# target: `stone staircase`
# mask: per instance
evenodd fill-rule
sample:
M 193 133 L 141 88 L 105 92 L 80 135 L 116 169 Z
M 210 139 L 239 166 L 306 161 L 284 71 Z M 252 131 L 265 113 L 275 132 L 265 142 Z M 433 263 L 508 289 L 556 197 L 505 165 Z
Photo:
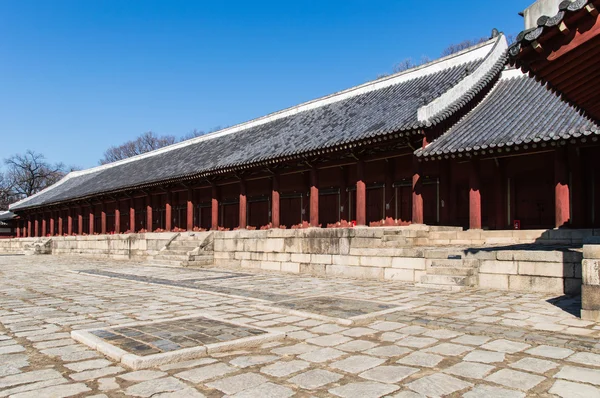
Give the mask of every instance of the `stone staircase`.
M 456 255 L 450 255 L 451 258 L 441 259 L 435 259 L 429 260 L 430 264 L 428 264 L 425 275 L 421 276 L 421 282 L 416 284 L 417 286 L 455 291 L 459 291 L 469 287 L 477 286 L 478 278 L 479 260 L 473 259 L 456 258 Z
M 161 249 L 159 253 L 151 257 L 148 262 L 149 265 L 154 265 L 180 267 L 201 267 L 212 266 L 214 262 L 213 247 L 213 238 L 212 233 L 205 237 L 192 234 L 179 235 L 173 240 L 168 243 Z

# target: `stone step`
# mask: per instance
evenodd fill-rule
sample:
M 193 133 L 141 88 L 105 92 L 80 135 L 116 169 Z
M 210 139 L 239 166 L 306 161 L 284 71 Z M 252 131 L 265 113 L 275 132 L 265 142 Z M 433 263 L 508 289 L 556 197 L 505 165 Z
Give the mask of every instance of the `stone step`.
M 432 260 L 431 261 L 431 267 L 467 267 L 469 266 L 465 264 L 463 259 L 434 259 Z
M 183 256 L 188 255 L 189 252 L 193 251 L 193 249 L 189 250 L 185 249 L 175 249 L 169 248 L 165 250 L 160 252 L 159 254 L 176 255 L 181 255 Z
M 169 254 L 163 252 L 163 253 L 157 255 L 153 257 L 154 260 L 179 261 L 185 261 L 189 259 L 189 257 L 186 253 L 185 255 Z
M 468 288 L 465 286 L 441 285 L 428 283 L 415 283 L 415 286 L 423 288 L 442 290 L 458 292 L 466 290 Z
M 410 241 L 409 238 L 403 235 L 395 235 L 397 234 L 391 235 L 385 235 L 385 233 L 382 239 L 383 242 L 397 242 L 401 243 L 406 244 Z
M 167 260 L 153 259 L 146 262 L 147 265 L 155 266 L 170 267 L 181 267 L 182 265 L 182 261 Z
M 180 264 L 183 266 L 186 267 L 211 267 L 214 265 L 214 261 L 215 260 L 211 259 L 210 260 L 194 261 L 186 261 Z
M 443 275 L 430 275 L 429 274 L 421 276 L 421 283 L 433 284 L 438 285 L 463 286 L 471 286 L 471 279 L 469 276 L 465 276 Z
M 177 242 L 172 242 L 168 247 L 169 250 L 186 250 L 190 251 L 193 250 L 199 246 L 199 244 L 191 244 L 187 242 L 184 243 L 186 244 L 177 244 Z
M 458 276 L 471 276 L 475 274 L 475 269 L 471 268 L 459 267 L 434 267 L 427 269 L 427 275 L 437 275 Z
M 201 261 L 205 260 L 212 261 L 214 260 L 214 255 L 212 254 L 201 254 L 197 255 L 193 255 L 189 256 L 189 261 Z

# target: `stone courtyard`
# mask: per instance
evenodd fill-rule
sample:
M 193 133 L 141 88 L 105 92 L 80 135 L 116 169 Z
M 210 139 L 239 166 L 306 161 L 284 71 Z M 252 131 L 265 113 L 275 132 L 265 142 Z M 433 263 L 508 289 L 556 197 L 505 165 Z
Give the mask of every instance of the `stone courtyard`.
M 5 256 L 0 256 L 0 397 L 244 397 L 456 397 L 523 397 L 527 396 L 600 397 L 600 325 L 579 319 L 580 299 L 546 294 L 469 289 L 458 292 L 429 289 L 402 282 L 322 278 L 262 271 L 162 267 L 127 261 L 85 259 L 73 256 Z M 167 352 L 175 353 L 171 362 L 136 371 L 71 337 L 84 330 L 95 331 L 95 336 L 149 356 Z M 177 351 L 198 345 L 218 344 L 271 333 L 283 338 L 210 350 L 195 358 L 177 358 Z

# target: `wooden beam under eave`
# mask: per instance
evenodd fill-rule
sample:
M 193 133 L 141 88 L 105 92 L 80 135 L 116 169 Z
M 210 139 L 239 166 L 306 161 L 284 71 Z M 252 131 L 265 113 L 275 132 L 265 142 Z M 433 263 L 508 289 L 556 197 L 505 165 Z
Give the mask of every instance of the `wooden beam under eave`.
M 592 25 L 590 29 L 584 30 L 586 26 L 580 26 L 574 34 L 573 37 L 568 44 L 563 45 L 557 50 L 550 52 L 546 58 L 549 62 L 553 62 L 569 53 L 589 41 L 600 35 L 600 19 L 596 18 Z
M 600 45 L 594 45 L 592 46 L 587 45 L 577 50 L 577 53 L 572 53 L 568 60 L 566 59 L 552 63 L 544 62 L 544 67 L 538 67 L 535 69 L 537 74 L 544 78 L 546 80 L 554 82 L 555 80 L 565 76 L 573 76 L 580 73 L 591 64 L 596 64 L 598 59 L 600 59 Z M 589 44 L 595 44 L 595 41 Z M 600 43 L 600 38 L 598 41 Z

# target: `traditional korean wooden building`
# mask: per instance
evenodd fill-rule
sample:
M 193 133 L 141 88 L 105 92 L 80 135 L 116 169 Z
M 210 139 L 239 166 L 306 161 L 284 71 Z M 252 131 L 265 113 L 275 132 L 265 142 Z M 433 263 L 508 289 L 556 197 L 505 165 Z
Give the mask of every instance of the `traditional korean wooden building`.
M 140 231 L 293 226 L 307 222 L 312 227 L 326 227 L 346 220 L 361 225 L 379 224 L 386 219 L 396 224 L 420 223 L 494 229 L 576 227 L 600 227 L 600 171 L 599 128 L 587 114 L 583 114 L 518 70 L 508 68 L 507 43 L 503 34 L 496 34 L 489 41 L 442 59 L 232 127 L 125 160 L 70 174 L 52 187 L 10 206 L 20 217 L 18 236 L 33 236 L 118 233 Z

